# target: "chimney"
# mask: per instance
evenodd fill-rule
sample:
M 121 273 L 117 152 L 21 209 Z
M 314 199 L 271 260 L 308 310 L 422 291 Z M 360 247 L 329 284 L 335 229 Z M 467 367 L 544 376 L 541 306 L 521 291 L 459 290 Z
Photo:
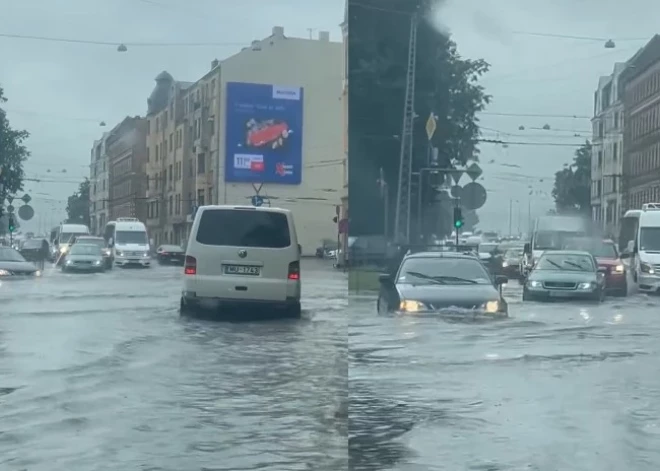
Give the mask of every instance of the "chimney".
M 284 28 L 281 26 L 274 26 L 272 29 L 272 36 L 277 37 L 284 37 Z
M 260 41 L 256 40 L 253 40 L 251 43 L 251 49 L 254 51 L 260 51 L 261 49 Z
M 219 61 L 218 59 L 214 59 L 211 63 L 211 70 L 215 69 L 219 65 Z
M 320 31 L 319 34 L 318 38 L 320 41 L 329 42 L 330 40 L 330 33 L 327 31 Z

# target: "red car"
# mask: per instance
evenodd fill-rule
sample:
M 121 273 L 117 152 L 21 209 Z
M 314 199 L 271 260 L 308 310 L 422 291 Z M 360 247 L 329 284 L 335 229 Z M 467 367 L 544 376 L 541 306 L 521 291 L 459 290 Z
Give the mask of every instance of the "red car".
M 626 268 L 619 256 L 618 250 L 615 243 L 610 240 L 604 240 L 601 244 L 596 246 L 592 252 L 598 261 L 599 268 L 606 268 L 606 286 L 608 294 L 626 297 L 628 292 L 627 281 L 627 277 Z

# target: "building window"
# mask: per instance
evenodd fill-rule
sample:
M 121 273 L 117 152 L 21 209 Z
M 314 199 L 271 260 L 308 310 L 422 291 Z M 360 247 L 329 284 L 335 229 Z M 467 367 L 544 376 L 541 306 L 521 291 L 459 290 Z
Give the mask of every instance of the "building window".
M 205 154 L 202 153 L 197 156 L 197 174 L 201 174 L 205 173 Z
M 170 194 L 168 202 L 168 215 L 170 215 L 171 216 L 173 212 L 173 198 Z
M 170 133 L 169 136 L 169 152 L 172 152 L 174 148 L 173 141 L 173 133 Z
M 205 190 L 201 189 L 197 191 L 197 205 L 200 206 L 204 206 L 205 202 L 204 193 L 204 191 Z

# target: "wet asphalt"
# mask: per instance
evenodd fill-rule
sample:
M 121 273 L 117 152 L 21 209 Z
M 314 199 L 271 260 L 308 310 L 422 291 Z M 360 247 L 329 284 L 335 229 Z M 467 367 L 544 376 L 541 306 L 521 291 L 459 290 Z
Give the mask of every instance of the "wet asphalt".
M 180 318 L 178 311 L 182 268 L 156 266 L 147 270 L 116 269 L 99 275 L 69 275 L 47 268 L 42 279 L 7 282 L 0 284 L 0 470 L 132 471 L 255 470 L 289 471 L 304 470 L 333 471 L 347 469 L 347 275 L 335 271 L 324 261 L 303 261 L 303 319 L 295 320 L 226 323 Z
M 610 298 L 600 305 L 588 303 L 522 303 L 522 288 L 512 281 L 503 291 L 509 303 L 511 318 L 503 321 L 477 322 L 450 322 L 436 316 L 379 316 L 375 311 L 375 296 L 362 294 L 351 296 L 349 330 L 349 449 L 350 469 L 357 471 L 473 470 L 478 471 L 658 471 L 660 465 L 660 298 L 634 293 L 627 298 Z

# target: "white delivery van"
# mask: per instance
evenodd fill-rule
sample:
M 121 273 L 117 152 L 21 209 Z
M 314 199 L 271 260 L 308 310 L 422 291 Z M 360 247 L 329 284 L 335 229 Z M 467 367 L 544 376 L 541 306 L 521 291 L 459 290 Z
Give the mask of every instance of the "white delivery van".
M 55 233 L 53 244 L 56 248 L 57 256 L 56 260 L 61 260 L 63 256 L 65 256 L 76 236 L 85 235 L 89 235 L 90 231 L 88 226 L 80 224 L 70 224 L 64 223 L 59 225 Z
M 120 267 L 134 266 L 147 268 L 151 266 L 151 249 L 147 232 L 145 225 L 136 218 L 118 218 L 114 221 L 111 221 L 106 224 L 104 232 L 104 238 L 109 249 L 112 265 Z
M 189 236 L 185 259 L 183 290 L 181 300 L 181 313 L 186 314 L 197 309 L 245 309 L 262 307 L 279 311 L 286 317 L 300 317 L 301 282 L 300 277 L 300 247 L 292 214 L 289 210 L 269 207 L 235 206 L 202 206 L 197 211 Z
M 639 292 L 660 292 L 660 203 L 643 204 L 638 220 L 638 226 L 633 238 L 626 245 L 626 249 L 622 252 L 621 257 L 630 259 L 630 265 L 634 282 L 638 284 Z

